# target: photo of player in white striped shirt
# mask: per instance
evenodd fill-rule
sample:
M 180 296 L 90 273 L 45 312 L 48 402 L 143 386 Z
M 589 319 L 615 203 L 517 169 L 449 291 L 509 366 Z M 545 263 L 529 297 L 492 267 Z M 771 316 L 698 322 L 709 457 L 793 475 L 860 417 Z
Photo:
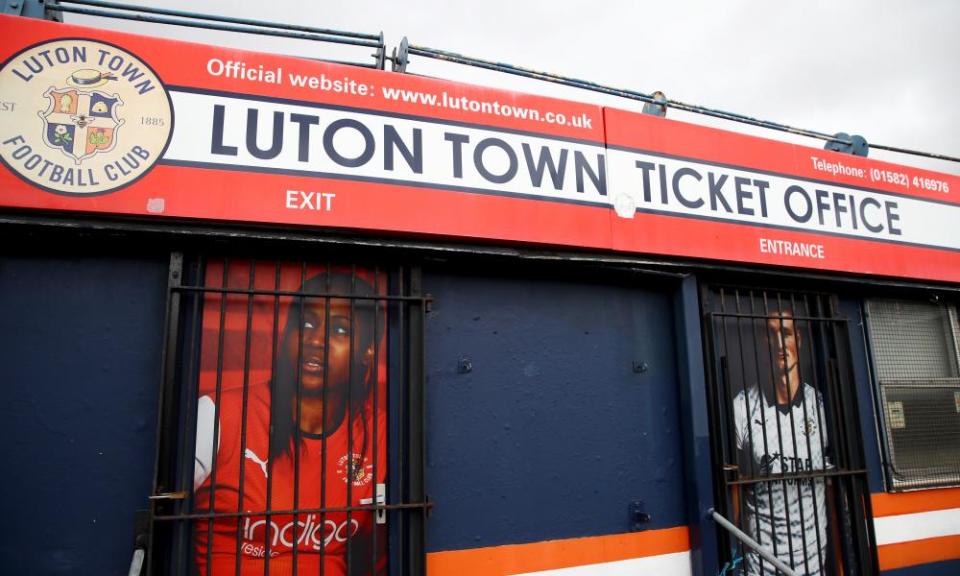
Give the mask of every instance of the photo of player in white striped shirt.
M 802 341 L 791 310 L 772 312 L 766 323 L 770 346 L 769 354 L 773 372 L 772 382 L 746 387 L 733 398 L 733 416 L 739 473 L 754 479 L 772 478 L 768 481 L 747 483 L 734 493 L 734 507 L 741 516 L 740 526 L 764 547 L 802 575 L 823 576 L 830 573 L 827 567 L 828 518 L 826 500 L 826 481 L 822 478 L 779 478 L 780 475 L 801 474 L 833 468 L 827 456 L 829 441 L 822 396 L 817 389 L 801 379 L 799 351 Z M 764 561 L 755 552 L 745 552 L 742 573 L 752 576 L 779 574 L 773 565 Z

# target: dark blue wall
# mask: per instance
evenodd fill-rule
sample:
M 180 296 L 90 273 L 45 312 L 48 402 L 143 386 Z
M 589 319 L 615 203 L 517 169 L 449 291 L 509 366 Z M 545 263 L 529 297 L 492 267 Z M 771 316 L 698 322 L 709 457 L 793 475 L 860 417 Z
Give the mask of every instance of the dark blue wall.
M 686 525 L 673 312 L 670 292 L 613 283 L 448 274 L 427 272 L 424 285 L 435 301 L 427 319 L 427 489 L 435 507 L 428 523 L 428 551 L 433 551 L 629 532 L 628 504 L 641 499 L 652 516 L 651 528 Z M 473 371 L 458 374 L 459 359 L 468 357 Z M 650 365 L 645 373 L 633 372 L 634 360 Z
M 42 575 L 69 574 L 126 575 L 132 553 L 134 511 L 145 507 L 152 482 L 155 448 L 156 408 L 166 281 L 166 263 L 163 259 L 2 257 L 0 263 L 0 429 L 3 440 L 3 472 L 0 477 L 0 573 Z

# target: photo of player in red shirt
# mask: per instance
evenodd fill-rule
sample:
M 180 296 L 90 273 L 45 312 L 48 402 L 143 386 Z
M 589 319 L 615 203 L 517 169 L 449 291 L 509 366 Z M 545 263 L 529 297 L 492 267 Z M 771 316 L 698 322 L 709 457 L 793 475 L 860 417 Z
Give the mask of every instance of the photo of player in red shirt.
M 195 473 L 195 512 L 206 515 L 195 523 L 195 558 L 198 574 L 210 576 L 264 574 L 268 559 L 270 575 L 312 574 L 343 575 L 386 573 L 386 531 L 375 520 L 375 511 L 350 509 L 374 504 L 377 484 L 382 484 L 386 475 L 386 399 L 377 352 L 384 323 L 382 309 L 378 318 L 374 287 L 365 279 L 373 275 L 331 270 L 311 275 L 296 289 L 299 293 L 353 297 L 285 297 L 286 317 L 276 341 L 275 357 L 270 381 L 216 390 L 199 397 Z

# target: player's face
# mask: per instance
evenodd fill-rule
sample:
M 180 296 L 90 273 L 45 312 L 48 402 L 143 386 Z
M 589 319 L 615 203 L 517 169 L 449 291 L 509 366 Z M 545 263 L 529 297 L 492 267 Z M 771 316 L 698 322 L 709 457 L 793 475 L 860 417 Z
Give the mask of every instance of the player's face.
M 301 329 L 302 345 L 298 348 L 296 336 L 289 338 L 286 352 L 288 360 L 292 366 L 299 367 L 302 394 L 313 396 L 322 393 L 325 387 L 328 396 L 345 394 L 350 380 L 350 365 L 353 345 L 358 343 L 353 342 L 352 333 L 360 328 L 352 325 L 350 301 L 343 299 L 331 299 L 328 312 L 325 305 L 325 299 L 316 298 L 304 300 Z M 295 314 L 299 312 L 298 306 L 294 305 L 290 312 Z
M 782 318 L 772 318 L 768 320 L 768 328 L 774 346 L 775 360 L 778 372 L 785 381 L 794 384 L 799 383 L 799 372 L 798 363 L 799 359 L 797 335 L 794 320 L 789 314 L 784 313 Z

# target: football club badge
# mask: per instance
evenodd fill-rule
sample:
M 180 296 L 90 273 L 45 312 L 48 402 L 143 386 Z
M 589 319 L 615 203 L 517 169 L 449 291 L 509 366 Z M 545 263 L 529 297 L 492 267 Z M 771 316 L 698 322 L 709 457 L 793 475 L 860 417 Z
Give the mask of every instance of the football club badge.
M 337 461 L 337 473 L 344 482 L 352 482 L 353 486 L 358 487 L 368 484 L 372 479 L 372 466 L 366 457 L 357 453 L 353 453 L 349 455 L 345 454 Z
M 146 174 L 162 155 L 169 141 L 173 119 L 171 100 L 159 78 L 147 64 L 119 47 L 91 40 L 71 39 L 53 41 L 31 47 L 13 56 L 0 67 L 0 83 L 5 97 L 15 101 L 15 112 L 0 125 L 0 160 L 21 178 L 42 189 L 61 194 L 84 196 L 113 192 L 131 184 Z
M 66 90 L 50 88 L 44 95 L 50 100 L 48 108 L 41 116 L 45 125 L 43 130 L 45 142 L 48 146 L 55 149 L 60 148 L 66 154 L 74 159 L 77 165 L 82 165 L 83 160 L 99 152 L 109 152 L 115 148 L 115 137 L 124 121 L 116 116 L 117 109 L 124 104 L 118 95 L 110 96 L 102 92 L 73 89 Z M 82 70 L 78 72 L 96 72 L 89 70 Z

